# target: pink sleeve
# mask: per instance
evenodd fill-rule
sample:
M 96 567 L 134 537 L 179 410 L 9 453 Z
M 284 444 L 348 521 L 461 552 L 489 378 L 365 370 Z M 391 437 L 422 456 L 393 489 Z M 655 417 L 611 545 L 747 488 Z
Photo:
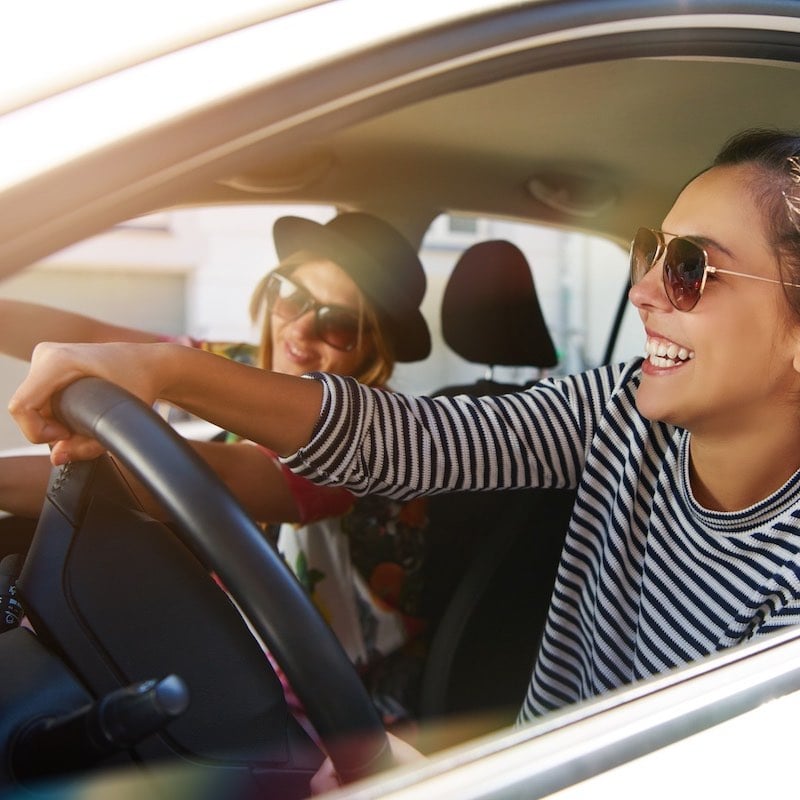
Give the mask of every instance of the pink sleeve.
M 348 490 L 342 487 L 320 486 L 305 478 L 294 473 L 286 466 L 281 464 L 276 454 L 272 451 L 260 445 L 254 445 L 272 458 L 280 469 L 298 509 L 301 524 L 305 524 L 322 519 L 341 516 L 351 508 L 355 501 L 355 496 Z
M 283 465 L 279 464 L 290 491 L 297 505 L 300 516 L 300 522 L 304 524 L 325 518 L 341 516 L 351 508 L 355 499 L 353 494 L 348 490 L 342 487 L 320 486 L 301 476 L 297 475 Z

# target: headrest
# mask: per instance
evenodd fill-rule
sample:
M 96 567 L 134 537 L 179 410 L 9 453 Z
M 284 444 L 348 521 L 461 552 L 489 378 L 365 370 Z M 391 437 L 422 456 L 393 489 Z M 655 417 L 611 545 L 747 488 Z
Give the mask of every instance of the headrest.
M 454 268 L 444 292 L 441 311 L 442 334 L 449 347 L 464 359 L 474 363 L 490 365 L 546 368 L 557 365 L 555 348 L 544 321 L 534 285 L 531 269 L 523 253 L 509 241 L 493 240 L 473 245 L 464 252 Z

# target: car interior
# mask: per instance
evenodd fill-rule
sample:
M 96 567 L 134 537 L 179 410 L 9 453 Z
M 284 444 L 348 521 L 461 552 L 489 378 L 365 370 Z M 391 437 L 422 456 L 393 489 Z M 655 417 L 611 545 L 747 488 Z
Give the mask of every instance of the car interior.
M 432 630 L 429 655 L 421 687 L 420 714 L 423 719 L 475 718 L 479 713 L 488 715 L 482 724 L 498 727 L 512 724 L 528 682 L 540 632 L 546 612 L 573 497 L 571 490 L 530 489 L 484 493 L 455 492 L 431 496 L 426 503 L 430 522 L 427 567 L 428 604 Z M 509 241 L 489 240 L 468 247 L 454 265 L 443 294 L 441 310 L 442 335 L 448 346 L 465 360 L 486 367 L 486 375 L 473 383 L 441 387 L 433 395 L 494 395 L 521 390 L 530 383 L 511 383 L 494 380 L 494 367 L 526 367 L 541 371 L 556 366 L 557 354 L 539 303 L 529 263 L 520 249 Z M 538 532 L 535 537 L 525 535 L 532 527 Z M 527 620 L 524 626 L 518 625 L 519 614 Z
M 341 27 L 341 51 L 271 75 L 265 58 L 287 33 L 242 23 L 220 32 L 212 61 L 237 51 L 248 65 L 241 83 L 224 96 L 181 103 L 202 50 L 202 37 L 164 56 L 163 87 L 175 109 L 139 123 L 148 86 L 132 67 L 125 103 L 110 104 L 119 133 L 67 156 L 17 182 L 0 178 L 0 275 L 10 275 L 125 220 L 167 209 L 257 202 L 325 204 L 385 217 L 419 246 L 433 221 L 443 214 L 541 224 L 561 231 L 593 234 L 624 248 L 638 225 L 658 226 L 679 189 L 702 169 L 729 135 L 748 127 L 796 128 L 800 24 L 792 3 L 566 2 L 501 3 L 455 13 L 454 19 L 389 31 L 386 21 L 364 19 L 381 34 L 363 45 Z M 325 751 L 346 780 L 362 779 L 389 764 L 385 731 L 358 677 L 332 634 L 256 526 L 170 426 L 132 397 L 89 379 L 65 389 L 58 414 L 102 441 L 111 456 L 54 469 L 40 518 L 0 517 L 0 596 L 12 585 L 37 636 L 10 614 L 0 644 L 5 671 L 0 694 L 0 796 L 128 765 L 189 764 L 206 786 L 224 779 L 227 796 L 257 792 L 280 798 L 304 798 Z M 426 564 L 431 625 L 428 656 L 420 687 L 420 743 L 428 752 L 513 725 L 536 652 L 573 496 L 570 488 L 429 497 L 432 537 Z M 498 366 L 550 371 L 559 363 L 556 342 L 543 317 L 529 262 L 512 243 L 496 237 L 466 247 L 449 279 L 440 313 L 443 340 L 461 359 L 486 368 L 484 378 L 433 392 L 493 395 L 522 388 L 497 377 Z M 26 114 L 37 114 L 37 131 L 57 131 L 65 143 L 85 122 L 60 86 L 61 110 L 42 96 L 0 108 L 0 140 L 9 150 L 31 138 Z M 595 363 L 612 360 L 624 319 L 626 286 L 615 284 L 603 303 L 613 319 Z M 175 524 L 150 520 L 127 487 L 117 461 L 157 494 Z M 263 648 L 272 652 L 306 707 L 317 734 L 311 735 L 292 716 Z M 119 63 L 91 87 L 101 107 L 117 91 L 113 77 L 129 78 Z M 589 756 L 584 771 L 543 784 L 542 796 L 595 769 Z M 336 16 L 336 2 L 308 10 Z M 311 31 L 302 50 L 314 51 Z M 228 530 L 224 547 L 214 531 Z

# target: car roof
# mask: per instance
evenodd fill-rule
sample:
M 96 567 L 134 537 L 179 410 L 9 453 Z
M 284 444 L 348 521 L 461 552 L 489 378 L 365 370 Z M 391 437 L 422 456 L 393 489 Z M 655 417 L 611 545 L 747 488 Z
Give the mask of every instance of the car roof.
M 258 15 L 243 2 L 231 17 L 170 42 L 129 48 L 128 57 L 94 64 L 104 75 L 64 91 L 55 83 L 49 101 L 21 104 L 0 117 L 0 141 L 7 153 L 19 152 L 34 135 L 40 147 L 0 169 L 0 255 L 1 268 L 8 272 L 125 218 L 170 206 L 236 202 L 317 202 L 380 213 L 418 242 L 433 218 L 441 212 L 503 216 L 598 232 L 624 242 L 637 224 L 658 224 L 680 186 L 705 166 L 726 137 L 745 126 L 794 127 L 797 72 L 793 44 L 800 27 L 790 3 L 546 3 L 440 3 L 433 10 L 398 9 L 377 16 L 360 0 L 341 0 L 264 21 L 296 4 L 261 3 Z M 342 35 L 325 35 L 337 21 Z M 360 23 L 342 29 L 348 18 Z M 0 95 L 0 109 L 11 102 Z
M 6 75 L 14 75 L 14 80 L 6 82 L 0 89 L 0 114 L 19 108 L 132 66 L 256 23 L 317 4 L 322 0 L 230 0 L 223 5 L 209 0 L 198 0 L 192 4 L 192 13 L 187 15 L 185 6 L 149 0 L 129 4 L 119 3 L 113 5 L 97 0 L 79 0 L 66 4 L 51 0 L 33 0 L 21 5 L 0 7 L 0 67 Z

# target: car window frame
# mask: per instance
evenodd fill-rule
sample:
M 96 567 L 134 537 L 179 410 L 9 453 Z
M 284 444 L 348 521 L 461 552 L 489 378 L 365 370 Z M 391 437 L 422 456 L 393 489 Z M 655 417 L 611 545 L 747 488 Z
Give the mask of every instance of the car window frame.
M 800 692 L 800 626 L 786 629 L 711 655 L 671 671 L 552 713 L 533 723 L 462 745 L 430 758 L 424 764 L 413 764 L 327 796 L 332 800 L 345 797 L 369 800 L 391 796 L 392 800 L 416 800 L 422 792 L 426 798 L 477 798 L 499 800 L 511 797 L 533 800 L 561 791 L 760 708 L 766 703 Z

